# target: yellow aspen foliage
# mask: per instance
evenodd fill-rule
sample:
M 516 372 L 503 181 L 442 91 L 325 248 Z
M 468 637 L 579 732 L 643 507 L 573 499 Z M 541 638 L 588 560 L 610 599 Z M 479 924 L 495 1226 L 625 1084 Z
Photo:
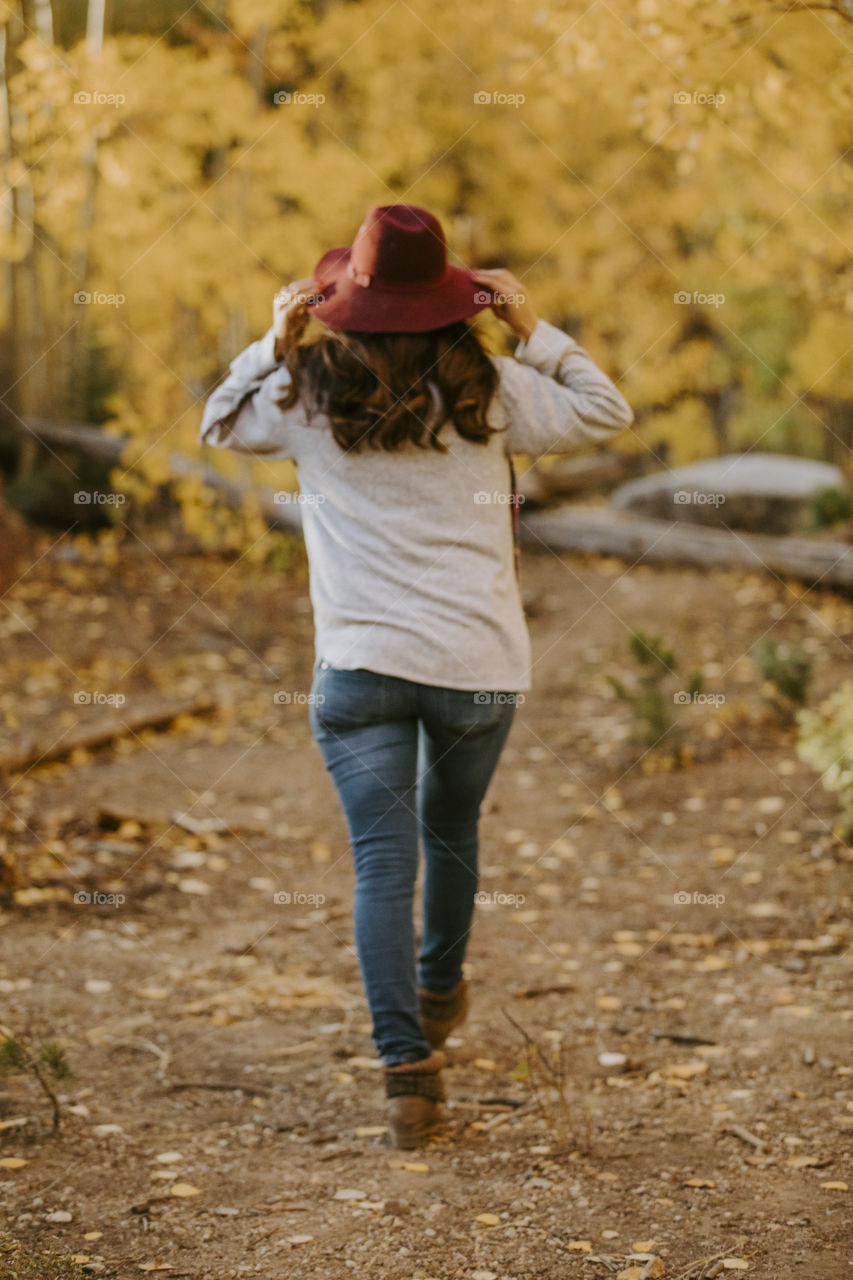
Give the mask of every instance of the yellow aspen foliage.
M 28 36 L 16 49 L 18 70 L 9 77 L 10 143 L 0 162 L 0 179 L 16 216 L 0 220 L 0 255 L 20 284 L 0 294 L 0 334 L 15 333 L 21 407 L 32 414 L 103 423 L 134 441 L 116 476 L 126 495 L 141 502 L 167 480 L 174 454 L 193 455 L 202 403 L 236 354 L 270 325 L 273 292 L 284 282 L 307 275 L 326 248 L 350 242 L 368 206 L 406 200 L 434 208 L 447 228 L 451 261 L 509 266 L 530 289 L 539 313 L 574 334 L 619 382 L 637 417 L 619 447 L 643 454 L 667 445 L 669 462 L 684 462 L 733 447 L 789 448 L 840 459 L 851 446 L 853 274 L 849 254 L 853 75 L 848 26 L 836 12 L 650 0 L 554 0 L 534 6 L 506 0 L 461 9 L 449 0 L 389 6 L 386 0 L 332 0 L 319 8 L 291 0 L 228 0 L 217 17 L 203 5 L 158 39 L 118 32 L 96 53 L 83 41 L 60 51 Z M 232 522 L 242 538 L 263 538 L 259 512 L 228 515 L 181 479 L 176 482 L 188 526 L 219 546 Z M 217 456 L 212 463 L 231 476 L 285 489 L 279 466 Z M 478 321 L 495 351 L 515 345 L 492 317 Z M 50 377 L 32 356 L 49 351 Z

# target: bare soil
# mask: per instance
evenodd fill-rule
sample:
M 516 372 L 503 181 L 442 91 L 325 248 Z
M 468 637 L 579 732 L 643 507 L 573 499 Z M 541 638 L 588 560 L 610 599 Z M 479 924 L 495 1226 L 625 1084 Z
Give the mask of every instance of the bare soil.
M 352 874 L 343 819 L 308 726 L 306 702 L 313 657 L 305 570 L 300 558 L 288 576 L 242 562 L 153 551 L 133 542 L 86 557 L 63 542 L 22 577 L 0 607 L 0 709 L 9 749 L 29 738 L 46 746 L 79 721 L 96 723 L 120 693 L 129 707 L 210 693 L 212 712 L 127 736 L 106 747 L 8 776 L 0 789 L 6 904 L 0 916 L 2 1023 L 31 1044 L 59 1040 L 75 1074 L 57 1083 L 63 1123 L 52 1133 L 50 1104 L 32 1075 L 10 1074 L 0 1095 L 0 1157 L 27 1164 L 0 1167 L 0 1190 L 9 1229 L 33 1256 L 53 1243 L 76 1255 L 83 1274 L 180 1276 L 413 1280 L 637 1277 L 628 1254 L 657 1255 L 670 1279 L 698 1273 L 701 1260 L 765 1280 L 834 1280 L 853 1275 L 853 1192 L 823 1184 L 852 1184 L 851 851 L 832 834 L 836 803 L 796 755 L 794 733 L 770 715 L 749 649 L 763 635 L 802 642 L 815 656 L 814 703 L 850 671 L 853 607 L 836 595 L 741 573 L 647 570 L 600 558 L 528 557 L 523 572 L 536 660 L 536 687 L 520 709 L 482 820 L 482 902 L 469 949 L 473 1017 L 450 1042 L 447 1123 L 434 1141 L 414 1154 L 392 1149 L 350 927 Z M 679 661 L 668 692 L 689 744 L 686 767 L 630 743 L 631 716 L 603 679 L 608 670 L 631 682 L 627 627 L 663 633 Z M 680 704 L 674 697 L 696 667 L 718 699 Z M 222 828 L 188 832 L 175 814 Z

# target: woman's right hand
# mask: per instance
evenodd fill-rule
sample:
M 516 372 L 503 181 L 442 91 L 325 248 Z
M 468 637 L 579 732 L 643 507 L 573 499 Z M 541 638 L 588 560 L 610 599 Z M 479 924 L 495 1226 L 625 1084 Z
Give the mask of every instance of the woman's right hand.
M 273 304 L 273 322 L 274 334 L 277 339 L 284 339 L 287 331 L 288 318 L 296 311 L 305 307 L 307 302 L 318 294 L 318 283 L 312 278 L 306 278 L 291 283 L 279 290 L 274 297 Z
M 472 273 L 474 281 L 482 284 L 496 295 L 491 307 L 495 314 L 502 320 L 522 339 L 529 339 L 537 324 L 538 318 L 531 302 L 520 281 L 508 270 L 504 268 L 478 270 Z

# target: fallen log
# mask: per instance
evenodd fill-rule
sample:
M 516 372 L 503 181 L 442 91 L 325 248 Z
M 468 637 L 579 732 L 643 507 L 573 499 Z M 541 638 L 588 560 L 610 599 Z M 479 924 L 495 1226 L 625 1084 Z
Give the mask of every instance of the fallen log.
M 811 585 L 853 587 L 853 545 L 803 537 L 748 533 L 635 515 L 610 508 L 566 504 L 545 510 L 522 512 L 521 539 L 528 550 L 543 549 L 559 552 L 590 552 L 620 557 L 632 563 L 681 563 L 701 567 L 742 567 L 797 579 Z M 171 463 L 174 476 L 197 475 L 221 495 L 226 503 L 240 509 L 250 492 L 255 492 L 261 510 L 271 527 L 293 532 L 302 528 L 300 503 L 277 500 L 272 490 L 254 491 L 225 478 L 213 468 L 180 455 L 173 455 Z M 118 465 L 129 439 L 107 435 L 98 428 L 82 424 L 62 424 L 31 417 L 16 429 L 30 431 L 55 447 L 70 448 Z M 581 460 L 589 478 L 602 458 L 605 469 L 611 465 L 606 455 Z
M 853 544 L 799 537 L 753 534 L 627 514 L 608 507 L 565 506 L 551 510 L 526 513 L 521 519 L 521 536 L 525 547 L 559 552 L 591 552 L 623 558 L 630 563 L 680 563 L 702 567 L 742 567 L 800 580 L 810 585 L 853 587 Z
M 518 486 L 525 503 L 537 506 L 545 506 L 578 493 L 616 484 L 637 473 L 641 457 L 607 450 L 601 450 L 593 455 L 576 457 L 554 457 L 547 465 L 535 464 L 528 468 L 518 467 Z
M 0 497 L 0 594 L 5 593 L 24 571 L 27 558 L 35 558 L 33 551 L 35 536 L 21 516 L 16 512 L 8 508 Z
M 229 507 L 240 510 L 250 495 L 255 497 L 269 526 L 291 532 L 302 530 L 301 509 L 297 501 L 277 501 L 275 491 L 250 488 L 229 480 L 212 467 L 179 454 L 173 454 L 169 460 L 172 477 L 198 476 L 210 488 L 217 492 Z M 127 436 L 109 436 L 99 428 L 86 424 L 64 424 L 41 418 L 30 417 L 11 424 L 22 434 L 30 433 L 53 448 L 68 449 L 117 467 L 121 466 L 124 453 L 131 440 Z M 133 461 L 126 464 L 127 471 L 133 471 Z
M 164 727 L 181 715 L 196 715 L 208 713 L 216 708 L 208 698 L 197 698 L 183 703 L 158 704 L 123 712 L 115 715 L 100 717 L 95 723 L 71 726 L 61 737 L 46 743 L 33 740 L 24 743 L 16 749 L 0 755 L 0 773 L 19 772 L 32 766 L 57 761 L 78 749 L 88 749 L 102 746 L 116 738 L 148 728 Z

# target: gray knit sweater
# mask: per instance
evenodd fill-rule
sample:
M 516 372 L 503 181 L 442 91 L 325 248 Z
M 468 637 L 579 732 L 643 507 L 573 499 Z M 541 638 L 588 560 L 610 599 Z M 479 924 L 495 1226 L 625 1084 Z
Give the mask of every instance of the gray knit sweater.
M 407 446 L 399 451 L 344 452 L 335 442 L 324 414 L 310 419 L 301 401 L 285 413 L 273 403 L 289 382 L 288 370 L 275 359 L 273 328 L 234 359 L 228 375 L 207 400 L 199 433 L 200 442 L 293 462 L 297 465 L 314 616 L 316 656 L 334 667 L 367 669 L 427 684 L 459 689 L 518 691 L 530 688 L 530 645 L 514 568 L 509 492 L 508 454 L 542 455 L 570 453 L 608 438 L 633 422 L 632 410 L 611 381 L 573 338 L 541 319 L 531 337 L 517 346 L 514 357 L 491 356 L 499 371 L 499 386 L 488 409 L 489 425 L 505 429 L 481 445 L 461 439 L 450 421 L 441 430 L 447 453 Z

